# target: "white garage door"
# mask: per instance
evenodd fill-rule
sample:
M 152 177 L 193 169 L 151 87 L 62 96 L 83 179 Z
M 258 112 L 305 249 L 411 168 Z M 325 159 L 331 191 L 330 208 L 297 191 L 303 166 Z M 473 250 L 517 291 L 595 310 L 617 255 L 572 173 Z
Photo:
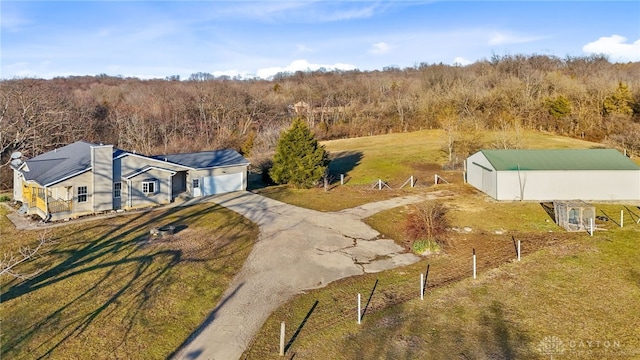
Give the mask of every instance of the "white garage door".
M 219 194 L 236 191 L 242 190 L 243 180 L 243 173 L 235 173 L 233 174 L 229 174 L 219 175 L 208 177 L 204 177 L 202 180 L 201 188 L 203 196 L 210 195 Z

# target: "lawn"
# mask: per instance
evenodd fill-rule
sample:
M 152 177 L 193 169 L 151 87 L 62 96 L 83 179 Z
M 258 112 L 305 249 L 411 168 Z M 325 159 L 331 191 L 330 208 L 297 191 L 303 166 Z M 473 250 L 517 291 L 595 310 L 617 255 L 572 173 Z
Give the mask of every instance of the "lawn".
M 174 352 L 207 317 L 250 252 L 257 235 L 257 227 L 239 215 L 213 204 L 203 204 L 190 207 L 157 210 L 53 228 L 44 234 L 50 240 L 34 260 L 16 269 L 24 274 L 41 269 L 35 277 L 25 280 L 4 276 L 0 281 L 2 323 L 1 344 L 1 358 L 103 359 L 108 358 L 145 359 L 162 359 Z M 44 231 L 16 231 L 5 216 L 8 210 L 0 206 L 1 249 L 5 252 L 16 252 L 19 246 L 34 244 Z M 176 225 L 176 233 L 171 237 L 149 238 L 150 227 Z
M 444 253 L 430 256 L 413 266 L 343 280 L 298 296 L 277 310 L 268 320 L 245 355 L 250 359 L 277 358 L 280 321 L 287 323 L 287 355 L 299 359 L 329 358 L 334 359 L 509 359 L 514 358 L 539 359 L 562 354 L 569 358 L 640 358 L 640 326 L 636 320 L 640 317 L 640 242 L 640 225 L 629 220 L 640 212 L 637 208 L 618 204 L 596 204 L 599 213 L 618 214 L 624 209 L 628 221 L 622 229 L 613 221 L 597 221 L 598 229 L 592 237 L 585 233 L 568 233 L 554 225 L 539 203 L 502 203 L 487 202 L 478 195 L 446 200 L 451 209 L 452 226 L 473 228 L 472 233 L 453 233 Z M 369 218 L 370 225 L 385 224 L 383 232 L 388 236 L 402 236 L 401 220 L 408 209 L 399 208 Z M 419 299 L 419 274 L 429 266 L 428 288 L 424 300 Z M 368 304 L 361 326 L 356 324 L 356 293 L 362 293 L 363 307 Z M 478 256 L 478 280 L 471 279 L 471 249 L 476 248 Z M 523 257 L 521 262 L 514 261 L 515 255 L 512 237 L 522 240 Z M 550 348 L 554 336 L 562 343 L 562 347 Z M 504 230 L 504 234 L 495 234 L 496 229 Z
M 305 190 L 281 186 L 264 187 L 256 191 L 262 195 L 299 206 L 324 211 L 335 211 L 397 196 L 430 191 L 436 174 L 452 184 L 463 183 L 462 169 L 443 170 L 443 166 L 448 160 L 442 149 L 445 143 L 445 133 L 439 129 L 328 141 L 322 143 L 332 157 L 330 172 L 333 176 L 333 182 L 329 191 L 319 188 Z M 602 146 L 600 144 L 537 132 L 523 132 L 521 143 L 522 148 L 589 148 Z M 497 134 L 490 132 L 486 132 L 481 135 L 485 146 L 490 147 Z M 374 185 L 379 178 L 391 187 L 378 190 Z M 416 187 L 412 189 L 407 185 L 400 189 L 412 175 L 414 178 Z M 340 185 L 340 174 L 344 175 L 345 185 Z

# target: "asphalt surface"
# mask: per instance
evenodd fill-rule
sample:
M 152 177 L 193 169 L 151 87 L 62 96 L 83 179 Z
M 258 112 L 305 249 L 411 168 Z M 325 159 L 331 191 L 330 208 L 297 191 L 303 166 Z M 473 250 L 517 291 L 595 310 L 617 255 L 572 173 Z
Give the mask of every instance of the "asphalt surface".
M 248 192 L 237 192 L 195 201 L 212 201 L 242 215 L 259 225 L 259 238 L 241 271 L 234 279 L 217 307 L 176 353 L 174 359 L 194 359 L 225 360 L 238 359 L 271 313 L 294 295 L 305 290 L 322 287 L 338 279 L 366 273 L 377 272 L 414 263 L 420 259 L 416 256 L 406 252 L 391 239 L 380 239 L 380 234 L 360 220 L 383 210 L 426 200 L 427 196 L 409 196 L 368 204 L 339 212 L 327 213 L 301 208 Z

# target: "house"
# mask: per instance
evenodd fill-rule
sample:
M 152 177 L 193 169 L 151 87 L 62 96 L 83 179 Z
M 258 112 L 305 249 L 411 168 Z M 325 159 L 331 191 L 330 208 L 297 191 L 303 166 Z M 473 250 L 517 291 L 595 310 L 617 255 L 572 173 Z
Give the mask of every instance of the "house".
M 171 203 L 180 195 L 194 197 L 210 195 L 246 189 L 248 161 L 234 150 L 224 150 L 157 156 L 146 156 L 118 149 L 112 146 L 79 141 L 74 143 L 11 165 L 14 171 L 13 199 L 23 202 L 24 211 L 28 214 L 36 214 L 46 221 L 77 217 L 83 215 L 121 209 L 132 209 Z
M 465 181 L 497 200 L 522 200 L 549 201 L 553 200 L 636 201 L 640 200 L 640 167 L 615 149 L 546 149 L 544 150 L 482 150 L 468 157 L 465 162 Z

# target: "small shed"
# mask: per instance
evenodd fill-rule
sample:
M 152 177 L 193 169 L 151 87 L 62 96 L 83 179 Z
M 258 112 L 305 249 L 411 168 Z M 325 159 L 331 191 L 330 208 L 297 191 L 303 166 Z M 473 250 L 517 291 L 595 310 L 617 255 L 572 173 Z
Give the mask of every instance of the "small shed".
M 528 150 L 517 150 L 482 150 L 468 157 L 465 163 L 465 180 L 470 184 L 497 200 L 516 200 L 547 201 L 580 199 L 588 201 L 640 201 L 640 167 L 615 149 L 550 149 Z
M 580 200 L 575 200 L 573 201 L 553 201 L 554 207 L 555 223 L 569 231 L 588 231 L 591 225 L 595 220 L 596 213 L 595 206 Z

